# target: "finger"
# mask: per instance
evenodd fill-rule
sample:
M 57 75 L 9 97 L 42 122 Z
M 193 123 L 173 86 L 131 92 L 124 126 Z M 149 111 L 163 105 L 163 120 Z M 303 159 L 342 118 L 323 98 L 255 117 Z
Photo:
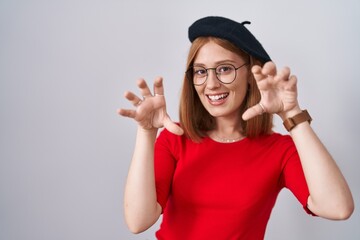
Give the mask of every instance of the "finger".
M 258 65 L 254 65 L 251 70 L 253 74 L 257 74 L 261 73 L 261 69 L 263 69 Z
M 157 95 L 164 95 L 163 80 L 163 78 L 162 77 L 158 77 L 155 79 L 154 86 L 154 93 L 155 97 Z
M 253 74 L 256 81 L 259 81 L 266 78 L 266 75 L 263 75 L 262 72 L 262 68 L 260 66 L 256 65 L 254 65 L 251 70 Z
M 296 90 L 297 88 L 297 77 L 294 75 L 293 75 L 289 77 L 288 84 L 286 88 L 288 90 Z
M 277 73 L 276 65 L 272 62 L 270 61 L 266 63 L 265 64 L 262 69 L 262 74 L 267 76 L 268 75 L 275 76 Z
M 136 111 L 128 109 L 119 109 L 117 110 L 118 114 L 120 114 L 122 116 L 131 118 L 135 118 L 136 114 Z
M 164 122 L 164 127 L 170 132 L 176 135 L 182 135 L 184 132 L 182 128 L 178 125 L 173 122 L 172 122 L 170 118 L 167 118 Z
M 152 96 L 151 92 L 145 80 L 143 79 L 139 79 L 137 84 L 140 89 L 141 96 L 142 95 L 145 99 L 148 96 Z
M 275 75 L 275 80 L 278 81 L 287 81 L 289 79 L 290 73 L 290 69 L 289 67 L 285 67 L 283 68 L 279 71 L 278 72 L 276 76 Z
M 126 93 L 125 91 L 124 97 L 131 102 L 134 106 L 138 106 L 141 102 L 142 100 L 137 96 L 133 93 L 128 91 Z
M 266 110 L 260 103 L 259 103 L 248 109 L 243 113 L 242 117 L 244 121 L 246 121 L 252 118 L 262 114 L 267 111 Z

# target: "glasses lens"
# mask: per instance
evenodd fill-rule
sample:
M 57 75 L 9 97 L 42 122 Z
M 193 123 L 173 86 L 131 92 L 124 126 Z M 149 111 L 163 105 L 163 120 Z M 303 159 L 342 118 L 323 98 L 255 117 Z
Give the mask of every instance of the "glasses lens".
M 219 80 L 224 83 L 229 83 L 233 82 L 236 76 L 236 70 L 234 66 L 232 65 L 219 65 L 216 69 L 216 74 Z
M 203 67 L 202 67 L 197 66 L 192 68 L 192 76 L 194 84 L 197 85 L 203 84 L 206 81 L 207 77 L 207 70 Z

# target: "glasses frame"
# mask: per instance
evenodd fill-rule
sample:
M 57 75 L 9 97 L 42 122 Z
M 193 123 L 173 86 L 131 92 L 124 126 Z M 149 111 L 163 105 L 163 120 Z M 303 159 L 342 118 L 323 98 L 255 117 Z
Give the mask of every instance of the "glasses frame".
M 235 67 L 233 64 L 220 64 L 217 66 L 213 68 L 208 68 L 202 67 L 206 72 L 206 78 L 204 82 L 199 84 L 195 84 L 194 81 L 193 71 L 192 74 L 191 73 L 192 77 L 193 78 L 189 78 L 189 72 L 193 70 L 194 66 L 193 65 L 189 67 L 185 74 L 186 74 L 187 78 L 193 82 L 193 85 L 197 86 L 201 86 L 202 85 L 207 81 L 209 73 L 207 72 L 210 70 L 214 70 L 217 80 L 223 84 L 230 84 L 235 81 L 235 80 L 237 76 L 237 70 L 238 70 L 244 66 L 248 65 L 249 63 L 250 62 L 245 62 L 245 63 L 241 65 L 239 67 Z M 223 66 L 221 65 L 226 65 L 234 67 L 235 73 L 234 79 L 230 82 L 224 82 L 220 80 L 219 75 L 222 75 L 218 73 L 217 74 L 216 70 L 219 66 Z

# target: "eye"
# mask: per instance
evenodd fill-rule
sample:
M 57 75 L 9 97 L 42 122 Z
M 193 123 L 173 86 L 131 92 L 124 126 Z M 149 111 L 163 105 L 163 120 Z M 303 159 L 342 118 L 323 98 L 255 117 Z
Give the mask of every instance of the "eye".
M 207 75 L 207 73 L 206 69 L 205 69 L 201 67 L 194 67 L 193 72 L 194 76 L 197 77 L 203 77 Z
M 217 67 L 216 72 L 219 74 L 226 74 L 231 73 L 234 69 L 234 67 L 230 65 L 221 65 Z

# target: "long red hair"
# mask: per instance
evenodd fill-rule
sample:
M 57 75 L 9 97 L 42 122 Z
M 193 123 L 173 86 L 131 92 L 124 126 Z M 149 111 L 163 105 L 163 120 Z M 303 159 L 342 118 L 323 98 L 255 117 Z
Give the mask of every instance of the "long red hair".
M 215 125 L 215 119 L 207 111 L 202 104 L 194 87 L 192 80 L 187 78 L 185 74 L 184 78 L 180 101 L 180 107 L 179 112 L 180 124 L 184 131 L 187 137 L 197 142 L 200 142 L 202 138 L 206 136 L 207 131 L 214 129 Z M 210 41 L 212 41 L 224 48 L 237 54 L 244 59 L 250 58 L 250 62 L 248 66 L 249 70 L 248 83 L 248 90 L 243 102 L 239 110 L 240 117 L 245 110 L 257 104 L 261 98 L 260 93 L 254 78 L 250 70 L 253 65 L 263 65 L 262 63 L 253 57 L 248 55 L 228 41 L 223 39 L 212 37 L 199 37 L 193 41 L 189 51 L 186 67 L 187 70 L 192 65 L 200 48 Z M 250 138 L 254 138 L 260 135 L 271 133 L 273 127 L 272 118 L 272 114 L 265 113 L 244 122 L 241 117 L 240 125 L 244 135 Z

